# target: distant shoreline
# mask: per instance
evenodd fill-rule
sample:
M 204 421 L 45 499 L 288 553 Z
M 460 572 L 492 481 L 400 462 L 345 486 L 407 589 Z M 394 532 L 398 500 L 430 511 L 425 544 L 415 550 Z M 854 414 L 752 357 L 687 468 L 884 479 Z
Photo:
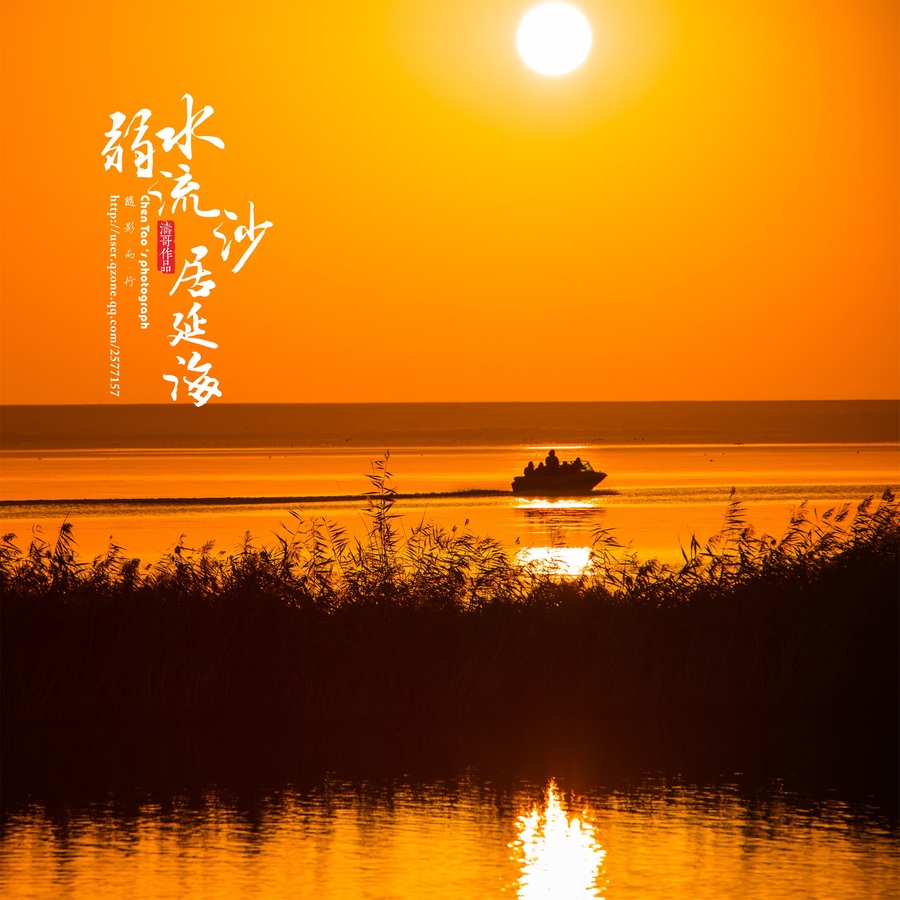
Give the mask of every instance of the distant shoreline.
M 537 403 L 223 404 L 197 408 L 187 405 L 135 405 L 41 406 L 0 406 L 0 446 L 1 450 L 106 449 L 177 449 L 291 447 L 359 447 L 561 445 L 720 444 L 799 444 L 894 443 L 900 441 L 900 401 L 888 400 L 805 401 L 618 401 Z

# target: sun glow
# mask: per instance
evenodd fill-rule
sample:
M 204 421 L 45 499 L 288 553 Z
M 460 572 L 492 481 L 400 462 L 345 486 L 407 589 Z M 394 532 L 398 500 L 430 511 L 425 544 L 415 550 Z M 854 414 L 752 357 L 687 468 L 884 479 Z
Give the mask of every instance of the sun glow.
M 517 562 L 524 565 L 530 564 L 539 571 L 549 574 L 576 577 L 582 574 L 589 565 L 591 556 L 590 547 L 530 547 L 521 549 L 516 555 Z
M 533 70 L 543 75 L 556 76 L 567 74 L 580 66 L 588 57 L 592 44 L 592 30 L 586 17 L 575 7 L 559 2 L 550 2 L 534 7 L 521 20 L 516 36 L 517 49 L 522 60 Z
M 600 898 L 601 894 L 597 884 L 606 851 L 600 847 L 591 824 L 563 809 L 556 784 L 552 779 L 548 785 L 544 807 L 534 806 L 529 814 L 518 817 L 517 826 L 517 840 L 510 845 L 521 868 L 518 890 L 519 900 L 530 900 L 537 897 Z

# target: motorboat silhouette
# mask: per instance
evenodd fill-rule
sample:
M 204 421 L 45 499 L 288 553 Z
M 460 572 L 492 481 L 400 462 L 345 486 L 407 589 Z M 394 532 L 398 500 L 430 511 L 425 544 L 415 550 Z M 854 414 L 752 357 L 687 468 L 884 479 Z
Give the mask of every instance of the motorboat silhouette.
M 514 477 L 512 484 L 512 493 L 519 495 L 540 497 L 545 496 L 578 496 L 587 494 L 606 477 L 606 473 L 594 470 L 589 462 L 578 459 L 573 461 L 560 463 L 555 460 L 555 451 L 552 451 L 547 460 L 554 459 L 555 465 L 545 465 L 541 463 L 537 469 L 530 462 L 523 475 Z

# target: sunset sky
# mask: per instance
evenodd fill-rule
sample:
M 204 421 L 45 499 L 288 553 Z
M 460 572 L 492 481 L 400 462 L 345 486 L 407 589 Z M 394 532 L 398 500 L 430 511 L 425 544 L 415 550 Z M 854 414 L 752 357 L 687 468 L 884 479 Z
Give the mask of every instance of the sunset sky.
M 32 2 L 2 2 L 2 259 L 2 402 L 7 403 L 171 403 L 172 381 L 187 372 L 175 359 L 199 350 L 226 402 L 894 398 L 900 390 L 900 5 L 892 0 L 578 1 L 593 30 L 593 50 L 584 65 L 568 75 L 547 78 L 528 69 L 516 55 L 515 28 L 533 2 Z M 139 241 L 123 229 L 139 215 L 124 198 L 171 187 L 180 164 L 190 165 L 201 209 L 220 208 L 218 218 L 150 209 L 149 328 L 140 331 L 136 261 L 124 257 Z M 176 312 L 187 318 L 192 302 L 184 284 L 169 296 L 191 247 L 203 244 L 215 289 L 199 301 L 209 347 L 170 343 Z M 149 108 L 148 137 L 156 144 L 152 179 L 137 178 L 128 135 L 120 173 L 103 165 L 113 113 Z M 109 195 L 119 195 L 117 345 L 122 372 L 120 398 L 109 395 Z M 185 93 L 215 112 L 196 129 L 190 161 L 176 147 L 165 153 L 156 131 L 185 126 Z M 245 224 L 252 201 L 257 223 L 272 222 L 239 273 L 230 271 L 250 242 L 235 241 L 227 263 L 214 231 Z M 156 272 L 156 218 L 175 220 L 176 274 Z M 191 403 L 180 381 L 178 403 Z M 197 139 L 218 136 L 224 148 Z

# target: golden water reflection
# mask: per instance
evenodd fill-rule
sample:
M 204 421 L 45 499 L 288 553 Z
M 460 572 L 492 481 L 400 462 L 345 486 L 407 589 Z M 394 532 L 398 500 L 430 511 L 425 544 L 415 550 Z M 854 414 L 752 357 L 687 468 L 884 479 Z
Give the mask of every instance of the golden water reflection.
M 462 774 L 437 781 L 319 779 L 247 789 L 191 786 L 189 793 L 153 794 L 131 787 L 100 794 L 63 793 L 39 800 L 32 795 L 0 811 L 0 892 L 4 900 L 35 898 L 169 900 L 198 897 L 234 900 L 289 897 L 298 900 L 495 900 L 499 897 L 670 900 L 794 900 L 801 898 L 896 898 L 900 875 L 897 820 L 875 806 L 843 800 L 839 791 L 819 800 L 791 791 L 782 780 L 694 784 L 675 776 L 646 777 L 622 790 L 586 786 L 587 811 L 550 782 L 541 803 L 534 805 L 534 782 L 488 782 Z
M 591 552 L 588 546 L 572 547 L 564 546 L 568 538 L 585 539 L 583 532 L 586 524 L 603 512 L 594 501 L 568 498 L 541 499 L 541 498 L 516 501 L 516 508 L 528 517 L 534 517 L 542 523 L 543 540 L 549 539 L 550 546 L 532 546 L 523 548 L 516 553 L 515 560 L 519 565 L 527 565 L 542 573 L 567 578 L 576 577 L 584 573 L 590 562 Z
M 590 561 L 590 547 L 529 547 L 518 551 L 516 555 L 516 562 L 525 565 L 531 565 L 539 571 L 547 573 L 568 576 L 578 576 L 584 572 Z
M 522 900 L 533 900 L 537 898 L 603 898 L 598 884 L 606 851 L 602 849 L 596 838 L 594 827 L 581 816 L 564 810 L 555 781 L 550 780 L 542 807 L 535 805 L 529 813 L 519 817 L 516 824 L 517 838 L 510 846 L 513 850 L 513 857 L 521 867 L 518 885 L 518 897 Z
M 526 500 L 518 500 L 515 507 L 527 512 L 542 513 L 550 513 L 571 510 L 595 510 L 597 507 L 596 503 L 589 500 L 579 500 L 568 498 L 557 498 L 551 499 L 534 498 Z

